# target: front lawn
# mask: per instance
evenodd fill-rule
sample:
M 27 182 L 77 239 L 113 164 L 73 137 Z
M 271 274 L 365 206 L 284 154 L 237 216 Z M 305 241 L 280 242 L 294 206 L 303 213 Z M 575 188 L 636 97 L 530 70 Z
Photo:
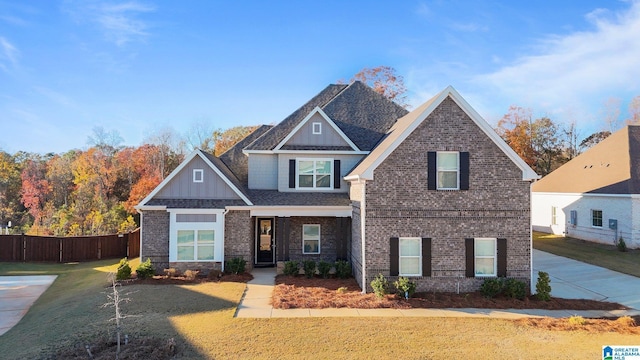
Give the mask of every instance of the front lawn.
M 620 252 L 615 246 L 602 244 L 566 237 L 538 232 L 533 232 L 533 247 L 536 249 L 609 269 L 638 277 L 640 277 L 640 250 L 636 249 L 625 252 Z
M 330 359 L 406 358 L 413 359 L 458 358 L 508 358 L 547 359 L 551 358 L 574 359 L 599 358 L 603 345 L 637 345 L 639 335 L 577 328 L 571 331 L 558 331 L 540 327 L 535 324 L 498 319 L 444 318 L 308 318 L 238 319 L 232 317 L 244 290 L 244 283 L 208 282 L 189 285 L 131 285 L 120 288 L 132 301 L 123 305 L 123 314 L 141 316 L 124 320 L 125 332 L 131 336 L 132 341 L 149 339 L 146 344 L 163 344 L 163 348 L 175 343 L 176 359 L 297 359 L 301 358 Z M 94 263 L 62 265 L 18 264 L 0 264 L 0 275 L 39 274 L 60 273 L 60 277 L 36 303 L 20 323 L 0 338 L 0 356 L 4 359 L 48 359 L 60 349 L 67 349 L 57 358 L 70 358 L 68 349 L 74 349 L 86 359 L 84 345 L 99 343 L 115 330 L 108 320 L 112 316 L 111 310 L 100 307 L 106 300 L 106 272 L 115 270 L 117 261 L 103 261 Z

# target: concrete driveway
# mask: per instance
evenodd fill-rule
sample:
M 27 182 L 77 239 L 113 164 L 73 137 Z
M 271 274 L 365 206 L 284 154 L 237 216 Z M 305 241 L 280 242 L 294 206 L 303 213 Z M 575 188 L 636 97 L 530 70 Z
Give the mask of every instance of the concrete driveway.
M 42 276 L 0 276 L 0 336 L 16 325 L 32 305 L 47 288 L 54 282 L 57 277 L 56 275 L 44 275 Z
M 570 259 L 533 249 L 533 261 L 534 277 L 532 281 L 535 290 L 535 285 L 538 275 L 538 271 L 548 272 L 551 280 L 552 296 L 561 298 L 580 299 L 588 299 L 615 302 L 634 309 L 640 309 L 640 278 Z

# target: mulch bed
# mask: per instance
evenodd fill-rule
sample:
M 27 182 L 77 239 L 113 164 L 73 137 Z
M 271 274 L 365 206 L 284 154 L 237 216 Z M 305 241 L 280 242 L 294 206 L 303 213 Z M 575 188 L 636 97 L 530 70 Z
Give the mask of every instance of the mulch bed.
M 236 282 L 245 283 L 253 279 L 253 277 L 250 273 L 232 274 L 226 274 L 226 273 L 219 276 L 208 277 L 204 276 L 198 276 L 194 278 L 189 278 L 182 276 L 175 276 L 171 277 L 159 275 L 154 276 L 148 279 L 139 279 L 134 276 L 133 278 L 119 282 L 123 285 L 145 284 L 156 285 L 174 285 L 197 284 L 209 282 Z
M 363 294 L 355 279 L 339 279 L 335 278 L 325 279 L 315 277 L 310 279 L 300 276 L 290 276 L 278 275 L 276 279 L 276 286 L 273 294 L 272 303 L 275 308 L 281 309 L 304 308 L 359 308 L 363 309 L 382 308 L 396 308 L 400 309 L 421 308 L 477 308 L 500 309 L 533 309 L 556 310 L 624 310 L 629 308 L 616 303 L 582 299 L 573 299 L 553 298 L 549 301 L 540 301 L 531 295 L 523 300 L 514 299 L 501 296 L 489 299 L 478 292 L 455 294 L 457 293 L 416 293 L 409 301 L 392 294 L 379 299 L 373 293 Z

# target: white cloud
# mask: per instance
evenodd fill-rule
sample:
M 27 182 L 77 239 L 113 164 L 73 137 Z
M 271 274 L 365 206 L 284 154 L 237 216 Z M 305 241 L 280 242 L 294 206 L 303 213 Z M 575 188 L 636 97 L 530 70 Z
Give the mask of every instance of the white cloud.
M 76 105 L 68 96 L 47 88 L 39 86 L 35 86 L 34 89 L 39 93 L 55 103 L 67 107 L 71 107 Z
M 0 36 L 0 69 L 6 72 L 9 72 L 11 68 L 15 68 L 18 64 L 18 57 L 20 53 L 18 49 L 4 37 Z
M 586 111 L 589 115 L 581 114 L 577 116 L 593 116 L 608 97 L 640 91 L 640 65 L 640 2 L 634 2 L 628 10 L 617 14 L 606 10 L 598 9 L 585 16 L 596 27 L 590 31 L 575 32 L 565 36 L 551 36 L 541 41 L 537 54 L 522 57 L 514 63 L 495 72 L 478 76 L 473 81 L 494 96 L 518 99 L 519 105 L 530 106 L 536 111 L 546 111 L 567 116 L 572 112 Z

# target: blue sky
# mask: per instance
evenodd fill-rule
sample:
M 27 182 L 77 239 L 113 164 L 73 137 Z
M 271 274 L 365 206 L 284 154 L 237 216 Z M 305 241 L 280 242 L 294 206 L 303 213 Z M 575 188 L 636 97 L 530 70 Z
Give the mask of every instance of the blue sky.
M 110 1 L 0 1 L 0 149 L 12 153 L 20 150 L 43 153 L 86 148 L 95 127 L 118 131 L 127 145 L 135 146 L 167 126 L 184 135 L 197 123 L 217 128 L 278 122 L 330 83 L 349 79 L 363 67 L 392 66 L 404 77 L 411 105 L 416 106 L 451 84 L 492 125 L 514 104 L 532 109 L 535 117 L 546 115 L 559 122 L 577 121 L 582 137 L 605 127 L 603 120 L 604 103 L 611 97 L 620 99 L 623 119 L 630 100 L 640 92 L 640 2 L 628 1 L 370 1 Z

